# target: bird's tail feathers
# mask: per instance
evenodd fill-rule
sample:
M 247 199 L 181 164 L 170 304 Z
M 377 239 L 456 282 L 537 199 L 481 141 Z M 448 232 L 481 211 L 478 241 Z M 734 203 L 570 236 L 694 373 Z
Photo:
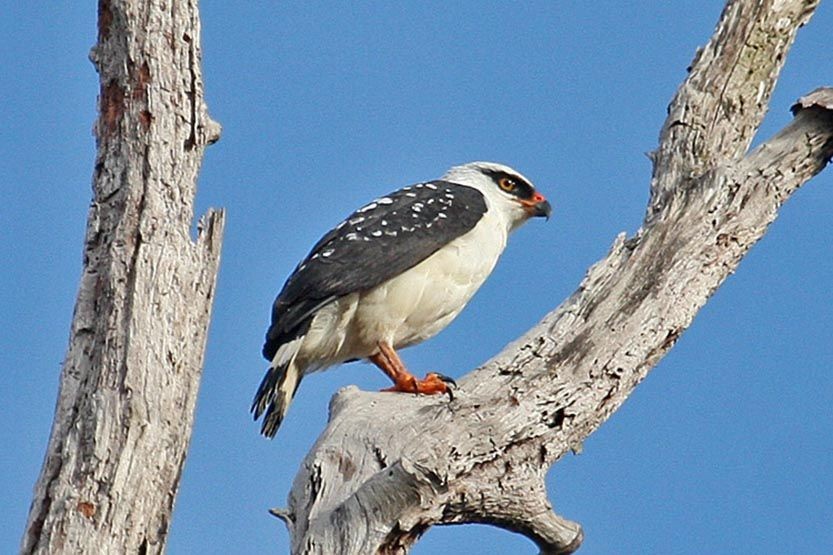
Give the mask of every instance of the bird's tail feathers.
M 302 370 L 295 361 L 299 345 L 292 345 L 294 352 L 288 357 L 281 357 L 281 351 L 276 355 L 261 383 L 254 398 L 251 410 L 256 421 L 263 414 L 261 433 L 265 436 L 270 438 L 274 437 L 286 414 L 303 376 Z

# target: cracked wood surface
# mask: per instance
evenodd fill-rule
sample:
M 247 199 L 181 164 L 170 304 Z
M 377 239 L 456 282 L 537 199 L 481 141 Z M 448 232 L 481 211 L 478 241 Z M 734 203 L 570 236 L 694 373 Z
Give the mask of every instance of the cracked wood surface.
M 753 151 L 747 151 L 767 109 L 771 93 L 798 28 L 811 17 L 817 1 L 734 1 L 728 2 L 711 42 L 697 53 L 688 76 L 671 103 L 654 161 L 650 200 L 642 228 L 632 237 L 618 236 L 607 257 L 592 266 L 573 296 L 493 359 L 461 380 L 454 400 L 362 392 L 350 386 L 333 397 L 329 424 L 303 463 L 290 492 L 288 508 L 272 511 L 286 522 L 292 536 L 292 553 L 404 553 L 431 525 L 473 522 L 493 524 L 528 536 L 546 554 L 569 553 L 581 546 L 582 527 L 553 513 L 543 481 L 550 466 L 595 430 L 617 409 L 690 324 L 696 314 L 773 221 L 782 203 L 802 184 L 824 168 L 833 153 L 833 89 L 821 89 L 799 100 L 792 123 Z
M 221 248 L 224 212 L 211 210 L 198 221 L 196 242 L 191 237 L 197 175 L 205 147 L 219 139 L 220 127 L 208 117 L 203 97 L 197 0 L 176 3 L 130 0 L 99 1 L 98 41 L 90 56 L 100 75 L 99 116 L 95 126 L 97 152 L 93 180 L 93 197 L 88 218 L 81 279 L 50 440 L 35 491 L 20 552 L 26 553 L 162 553 L 190 437 Z

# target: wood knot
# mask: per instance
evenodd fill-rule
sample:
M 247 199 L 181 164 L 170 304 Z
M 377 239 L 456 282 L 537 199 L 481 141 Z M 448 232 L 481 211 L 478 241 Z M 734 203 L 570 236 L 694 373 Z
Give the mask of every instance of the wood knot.
M 82 501 L 77 504 L 77 510 L 84 516 L 89 519 L 91 519 L 95 516 L 96 509 L 95 505 L 89 502 Z
M 125 89 L 114 80 L 112 80 L 102 86 L 100 93 L 100 122 L 98 133 L 101 138 L 110 136 L 116 132 L 124 112 L 125 104 Z

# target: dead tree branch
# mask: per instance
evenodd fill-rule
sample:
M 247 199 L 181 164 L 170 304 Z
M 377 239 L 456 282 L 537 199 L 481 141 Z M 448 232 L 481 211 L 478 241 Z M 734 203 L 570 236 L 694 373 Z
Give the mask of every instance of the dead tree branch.
M 200 32 L 196 0 L 175 3 L 132 0 L 99 0 L 98 42 L 90 55 L 100 74 L 99 117 L 95 127 L 97 150 L 81 280 L 50 440 L 22 542 L 21 553 L 162 553 L 190 437 L 221 248 L 224 212 L 210 211 L 199 220 L 197 241 L 190 239 L 197 175 L 205 147 L 219 139 L 220 127 L 207 116 L 201 73 Z
M 775 219 L 780 206 L 798 187 L 824 168 L 833 153 L 833 89 L 819 89 L 796 104 L 792 123 L 752 152 L 747 151 L 766 111 L 774 85 L 797 30 L 810 18 L 818 2 L 809 0 L 730 0 L 709 44 L 697 53 L 689 74 L 673 100 L 655 152 L 650 204 L 641 230 L 633 237 L 618 236 L 607 257 L 591 267 L 574 295 L 491 361 L 462 379 L 455 401 L 364 392 L 346 387 L 332 401 L 329 425 L 303 463 L 290 494 L 288 509 L 277 512 L 291 529 L 293 553 L 402 553 L 432 525 L 475 522 L 492 524 L 529 536 L 545 554 L 572 553 L 582 542 L 581 526 L 553 514 L 543 481 L 550 466 L 599 427 L 621 404 L 688 327 L 698 311 Z

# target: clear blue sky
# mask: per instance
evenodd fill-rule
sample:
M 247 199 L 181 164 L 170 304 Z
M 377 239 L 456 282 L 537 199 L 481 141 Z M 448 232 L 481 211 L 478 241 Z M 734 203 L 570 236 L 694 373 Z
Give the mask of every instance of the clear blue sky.
M 193 439 L 170 534 L 169 553 L 286 552 L 288 537 L 282 524 L 267 514 L 268 507 L 283 506 L 298 464 L 324 425 L 330 396 L 347 383 L 373 390 L 388 385 L 380 372 L 364 364 L 349 365 L 306 379 L 276 441 L 263 440 L 248 414 L 249 403 L 266 366 L 259 353 L 271 303 L 289 272 L 322 233 L 361 203 L 405 184 L 438 176 L 450 165 L 480 159 L 508 162 L 529 176 L 554 202 L 554 219 L 534 222 L 517 233 L 492 277 L 457 321 L 438 337 L 403 354 L 414 371 L 437 370 L 458 377 L 493 355 L 573 292 L 588 266 L 605 254 L 617 233 L 638 228 L 647 198 L 650 164 L 644 153 L 654 148 L 666 108 L 697 48 L 708 40 L 723 6 L 718 0 L 664 2 L 412 2 L 403 5 L 356 3 L 203 2 L 202 22 L 205 78 L 210 112 L 224 127 L 223 140 L 208 149 L 199 182 L 198 207 L 223 206 L 229 211 L 222 264 Z M 584 454 L 560 461 L 549 474 L 550 495 L 558 512 L 585 525 L 584 554 L 833 553 L 833 196 L 833 169 L 804 187 L 783 209 L 781 217 L 699 315 L 680 341 L 615 416 L 584 444 Z M 49 432 L 80 270 L 93 160 L 97 76 L 86 56 L 95 39 L 95 2 L 8 3 L 0 24 L 1 195 L 0 202 L 0 350 L 4 376 L 0 397 L 0 507 L 0 553 L 16 551 Z M 791 101 L 820 84 L 833 84 L 833 5 L 825 3 L 801 33 L 782 73 L 762 135 L 768 136 L 788 121 Z M 431 529 L 413 553 L 536 553 L 527 539 L 481 525 Z

